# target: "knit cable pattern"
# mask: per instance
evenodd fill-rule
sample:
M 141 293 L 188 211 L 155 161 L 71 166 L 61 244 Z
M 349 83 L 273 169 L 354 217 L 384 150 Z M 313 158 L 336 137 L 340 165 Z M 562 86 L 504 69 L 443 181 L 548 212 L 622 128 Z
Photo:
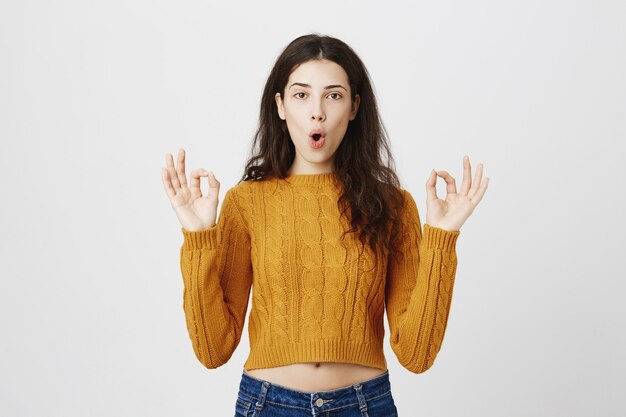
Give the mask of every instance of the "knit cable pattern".
M 207 368 L 216 368 L 229 360 L 240 341 L 251 291 L 252 303 L 248 326 L 251 351 L 243 367 L 247 370 L 278 366 L 301 362 L 346 362 L 386 369 L 387 363 L 383 351 L 384 328 L 383 317 L 386 309 L 390 332 L 390 344 L 400 363 L 411 372 L 420 373 L 431 367 L 441 347 L 449 315 L 457 263 L 455 248 L 460 231 L 448 231 L 425 224 L 423 234 L 417 207 L 410 193 L 403 189 L 406 203 L 402 216 L 403 228 L 401 246 L 404 257 L 393 257 L 378 249 L 376 253 L 367 245 L 362 247 L 356 233 L 341 234 L 350 227 L 337 206 L 340 189 L 334 173 L 290 175 L 285 179 L 270 178 L 262 181 L 245 181 L 226 191 L 217 224 L 210 228 L 198 231 L 182 230 L 184 240 L 180 252 L 181 270 L 184 284 L 183 307 L 190 340 L 197 358 Z

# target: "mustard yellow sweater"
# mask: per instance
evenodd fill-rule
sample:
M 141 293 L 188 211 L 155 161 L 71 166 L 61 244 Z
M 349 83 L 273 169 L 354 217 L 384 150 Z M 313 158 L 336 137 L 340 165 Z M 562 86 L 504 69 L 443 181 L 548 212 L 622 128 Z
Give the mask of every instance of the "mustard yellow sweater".
M 346 233 L 344 242 L 340 238 L 343 230 L 350 227 L 337 206 L 340 189 L 334 173 L 329 174 L 291 175 L 285 179 L 242 182 L 225 192 L 216 226 L 200 231 L 182 230 L 184 240 L 180 253 L 181 270 L 184 283 L 183 307 L 189 336 L 197 358 L 207 368 L 217 368 L 229 360 L 240 341 L 252 287 L 252 304 L 248 324 L 250 351 L 244 366 L 246 370 L 278 366 L 301 362 L 346 362 L 387 369 L 383 348 L 384 331 L 383 316 L 385 308 L 390 332 L 390 344 L 400 363 L 409 371 L 420 373 L 431 367 L 441 346 L 447 324 L 457 263 L 455 247 L 460 231 L 449 231 L 424 224 L 423 235 L 416 204 L 408 191 L 402 189 L 409 202 L 402 216 L 407 238 L 402 241 L 403 259 L 373 252 L 367 243 L 363 252 L 356 233 Z

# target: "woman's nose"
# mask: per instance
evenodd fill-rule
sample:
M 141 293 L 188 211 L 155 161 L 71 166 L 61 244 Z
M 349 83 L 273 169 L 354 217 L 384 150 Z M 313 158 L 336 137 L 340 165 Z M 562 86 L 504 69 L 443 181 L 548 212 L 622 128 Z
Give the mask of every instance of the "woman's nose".
M 320 101 L 314 99 L 311 103 L 312 107 L 311 112 L 312 110 L 312 119 L 321 121 L 325 119 L 324 104 L 321 100 L 324 100 L 320 97 Z
M 324 113 L 323 112 L 318 110 L 319 111 L 314 111 L 312 115 L 312 119 L 317 120 L 323 121 L 325 117 Z

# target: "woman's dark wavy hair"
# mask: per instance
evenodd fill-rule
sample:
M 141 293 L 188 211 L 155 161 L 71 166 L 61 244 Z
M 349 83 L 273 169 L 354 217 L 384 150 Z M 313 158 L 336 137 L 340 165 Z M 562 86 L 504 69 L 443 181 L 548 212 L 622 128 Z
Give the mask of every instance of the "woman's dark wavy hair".
M 367 238 L 372 249 L 376 254 L 376 246 L 383 244 L 392 253 L 399 253 L 396 242 L 401 233 L 401 212 L 404 202 L 389 145 L 388 136 L 378 112 L 378 108 L 369 75 L 363 63 L 351 47 L 339 39 L 314 33 L 296 38 L 286 47 L 277 59 L 265 85 L 261 101 L 259 122 L 252 145 L 252 155 L 246 164 L 245 171 L 240 181 L 265 179 L 272 176 L 283 179 L 295 159 L 295 148 L 290 137 L 285 120 L 279 117 L 274 96 L 279 91 L 283 97 L 290 74 L 301 64 L 311 60 L 325 59 L 335 62 L 346 71 L 350 83 L 351 97 L 353 102 L 356 94 L 360 94 L 360 105 L 356 116 L 349 124 L 345 135 L 335 154 L 334 170 L 342 186 L 343 193 L 337 202 L 342 216 L 348 212 L 351 229 L 343 233 L 360 231 L 359 237 L 362 247 Z M 382 162 L 384 152 L 387 163 Z

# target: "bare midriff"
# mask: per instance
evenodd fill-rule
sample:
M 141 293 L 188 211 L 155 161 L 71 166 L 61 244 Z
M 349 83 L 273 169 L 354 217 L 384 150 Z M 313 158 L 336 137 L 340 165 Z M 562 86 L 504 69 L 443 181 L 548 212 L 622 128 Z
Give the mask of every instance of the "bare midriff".
M 260 379 L 288 388 L 309 393 L 334 390 L 372 379 L 385 373 L 386 370 L 351 363 L 329 362 L 305 362 L 276 367 L 247 370 L 243 370 L 249 375 L 255 378 Z

